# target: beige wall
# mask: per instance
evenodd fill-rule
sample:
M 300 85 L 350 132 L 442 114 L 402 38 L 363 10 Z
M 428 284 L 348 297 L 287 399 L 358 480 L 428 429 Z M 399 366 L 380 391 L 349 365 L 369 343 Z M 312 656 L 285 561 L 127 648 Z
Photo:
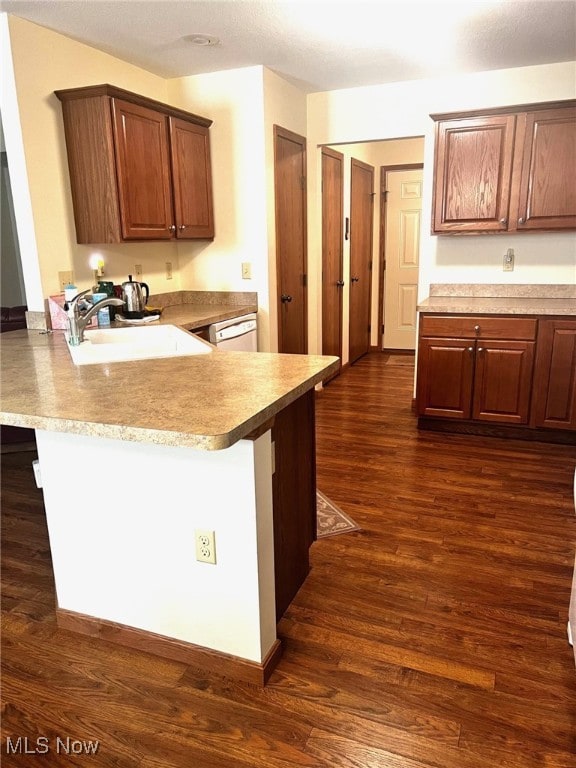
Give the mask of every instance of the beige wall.
M 143 278 L 155 292 L 179 289 L 178 254 L 176 245 L 131 243 L 104 247 L 76 244 L 70 187 L 60 102 L 54 94 L 55 90 L 107 82 L 166 102 L 167 84 L 165 80 L 99 51 L 19 18 L 10 16 L 9 25 L 18 102 L 43 293 L 44 297 L 59 292 L 57 271 L 74 269 L 77 286 L 83 288 L 92 284 L 92 274 L 89 267 L 89 256 L 96 251 L 102 254 L 105 261 L 106 278 L 118 282 L 125 280 L 137 262 L 143 266 Z M 175 280 L 165 281 L 165 263 L 172 260 Z
M 457 77 L 383 85 L 314 94 L 308 95 L 308 128 L 309 146 L 424 135 L 424 222 L 430 219 L 432 193 L 433 129 L 432 113 L 574 98 L 576 94 L 576 70 L 574 62 L 470 74 Z M 420 297 L 426 296 L 431 282 L 504 283 L 574 283 L 576 279 L 576 235 L 572 233 L 453 237 L 434 237 L 424 227 L 421 241 Z M 317 249 L 320 235 L 321 205 L 318 158 L 309 158 L 309 232 L 311 253 Z M 502 273 L 502 256 L 510 246 L 516 250 L 516 267 L 513 273 Z M 310 329 L 312 338 L 311 351 L 320 350 L 320 327 Z

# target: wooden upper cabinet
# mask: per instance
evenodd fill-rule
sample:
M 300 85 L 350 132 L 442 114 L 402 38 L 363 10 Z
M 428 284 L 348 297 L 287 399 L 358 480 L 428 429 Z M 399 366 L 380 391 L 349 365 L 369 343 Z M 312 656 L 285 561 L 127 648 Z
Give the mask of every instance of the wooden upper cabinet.
M 171 162 L 174 186 L 174 197 L 176 236 L 181 239 L 198 238 L 212 238 L 214 234 L 210 153 L 208 128 L 175 118 L 169 118 Z
M 432 223 L 432 232 L 438 234 L 455 234 L 567 229 L 576 229 L 576 102 L 569 101 L 446 115 L 433 115 L 436 125 L 436 137 Z
M 576 229 L 576 107 L 560 109 L 553 109 L 523 114 L 519 118 L 519 138 L 523 138 L 522 165 L 517 208 L 514 212 L 517 230 L 544 229 Z
M 498 116 L 452 120 L 437 123 L 433 228 L 435 232 L 468 231 L 503 231 L 507 230 L 515 124 L 515 116 Z
M 179 238 L 214 238 L 209 135 L 210 120 L 110 85 L 55 91 L 62 104 L 77 239 L 79 243 L 115 243 L 136 240 L 167 240 Z
M 112 108 L 116 155 L 122 237 L 127 240 L 138 239 L 168 239 L 172 237 L 173 216 L 166 119 L 162 113 L 131 103 L 112 98 Z

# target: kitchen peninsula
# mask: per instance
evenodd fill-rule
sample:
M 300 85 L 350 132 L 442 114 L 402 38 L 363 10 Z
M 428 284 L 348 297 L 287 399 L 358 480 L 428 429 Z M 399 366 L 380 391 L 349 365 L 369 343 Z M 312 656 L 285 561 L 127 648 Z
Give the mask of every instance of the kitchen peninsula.
M 275 624 L 307 572 L 307 550 L 313 538 L 312 517 L 300 521 L 300 543 L 292 544 L 293 530 L 284 536 L 283 528 L 299 517 L 297 493 L 304 494 L 308 513 L 315 502 L 314 441 L 314 386 L 337 370 L 338 358 L 212 350 L 208 354 L 81 366 L 72 363 L 63 334 L 16 330 L 2 336 L 2 423 L 35 428 L 57 594 L 59 626 L 195 664 L 217 673 L 264 684 L 280 656 Z M 196 561 L 195 538 L 197 530 L 215 531 L 216 565 Z M 283 590 L 283 578 L 294 580 L 289 590 Z M 299 557 L 299 571 L 290 576 Z M 298 547 L 298 558 L 289 547 Z

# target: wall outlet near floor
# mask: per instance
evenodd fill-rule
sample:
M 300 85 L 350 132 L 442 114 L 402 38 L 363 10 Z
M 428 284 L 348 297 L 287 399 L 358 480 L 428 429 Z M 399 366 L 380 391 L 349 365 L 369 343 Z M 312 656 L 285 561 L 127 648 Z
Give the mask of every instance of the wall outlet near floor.
M 60 292 L 63 292 L 65 288 L 68 284 L 73 285 L 74 283 L 74 273 L 71 269 L 70 271 L 58 271 L 58 277 Z
M 242 278 L 245 279 L 250 279 L 252 278 L 252 274 L 251 263 L 249 262 L 243 262 L 242 265 Z
M 503 257 L 503 271 L 508 272 L 514 271 L 514 251 L 512 248 L 508 248 L 507 253 Z
M 216 564 L 215 539 L 215 531 L 199 530 L 195 530 L 195 539 L 196 557 L 197 561 L 213 564 Z
M 168 261 L 166 263 L 165 261 L 166 273 L 166 280 L 170 280 L 173 279 L 172 264 L 172 262 Z

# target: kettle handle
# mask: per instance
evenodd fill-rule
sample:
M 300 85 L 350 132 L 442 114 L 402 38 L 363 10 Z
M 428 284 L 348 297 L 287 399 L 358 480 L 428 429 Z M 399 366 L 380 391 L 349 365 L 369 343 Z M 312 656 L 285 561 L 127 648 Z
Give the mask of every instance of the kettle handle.
M 145 302 L 145 307 L 148 303 L 149 295 L 149 287 L 147 283 L 141 282 L 140 285 L 144 288 L 146 293 Z

